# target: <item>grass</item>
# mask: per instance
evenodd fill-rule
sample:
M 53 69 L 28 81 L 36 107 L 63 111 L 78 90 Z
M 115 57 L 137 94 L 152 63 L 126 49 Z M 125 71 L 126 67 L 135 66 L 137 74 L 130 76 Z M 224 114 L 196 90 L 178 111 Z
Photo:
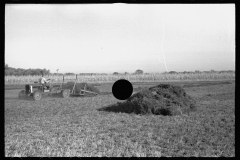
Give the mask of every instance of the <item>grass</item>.
M 221 156 L 230 157 L 235 157 L 235 113 L 234 84 L 226 84 L 189 87 L 185 88 L 187 93 L 197 100 L 198 108 L 196 112 L 193 112 L 188 115 L 171 116 L 151 115 L 141 115 L 121 113 L 98 111 L 98 109 L 121 101 L 117 100 L 111 95 L 105 95 L 93 97 L 71 97 L 67 99 L 47 97 L 38 102 L 30 100 L 16 100 L 18 90 L 9 90 L 5 91 L 5 156 L 10 157 L 30 157 L 34 156 L 39 157 L 71 157 L 75 156 L 80 157 L 104 156 L 111 157 L 140 157 L 181 156 L 188 157 L 192 156 L 201 157 L 217 157 Z M 106 86 L 105 91 L 111 90 L 111 86 Z

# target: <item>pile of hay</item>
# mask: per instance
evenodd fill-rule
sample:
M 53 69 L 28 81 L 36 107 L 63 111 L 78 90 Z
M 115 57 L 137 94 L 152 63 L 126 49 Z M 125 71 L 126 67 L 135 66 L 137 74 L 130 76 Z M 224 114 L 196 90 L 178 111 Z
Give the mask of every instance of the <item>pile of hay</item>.
M 122 103 L 118 102 L 117 104 L 104 108 L 103 110 L 107 111 L 122 112 L 128 113 L 145 114 L 168 115 L 178 115 L 188 113 L 191 111 L 195 111 L 196 109 L 196 102 L 190 96 L 186 94 L 185 90 L 178 86 L 175 86 L 167 84 L 162 84 L 143 90 L 133 95 L 126 101 Z
M 86 90 L 97 93 L 99 94 L 100 92 L 98 88 L 94 87 L 94 86 L 84 82 L 85 83 L 76 83 L 75 87 L 74 91 L 75 89 L 75 93 L 81 92 L 79 91 L 82 89 L 84 89 L 85 84 L 86 86 Z M 65 89 L 70 89 L 72 91 L 74 84 L 74 82 L 66 82 L 68 83 L 64 84 L 62 88 Z

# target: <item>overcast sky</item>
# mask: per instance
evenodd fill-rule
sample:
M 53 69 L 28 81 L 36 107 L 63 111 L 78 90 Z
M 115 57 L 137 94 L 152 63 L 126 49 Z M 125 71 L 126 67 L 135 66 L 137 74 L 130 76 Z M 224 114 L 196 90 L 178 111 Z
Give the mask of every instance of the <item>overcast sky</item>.
M 74 4 L 16 4 L 7 4 L 5 7 L 5 61 L 10 67 L 27 69 L 30 68 L 44 68 L 49 69 L 53 74 L 58 68 L 61 73 L 69 72 L 78 73 L 87 73 L 92 72 L 96 73 L 133 72 L 139 68 L 146 72 L 184 71 L 207 70 L 235 70 L 235 4 L 82 4 L 78 5 Z

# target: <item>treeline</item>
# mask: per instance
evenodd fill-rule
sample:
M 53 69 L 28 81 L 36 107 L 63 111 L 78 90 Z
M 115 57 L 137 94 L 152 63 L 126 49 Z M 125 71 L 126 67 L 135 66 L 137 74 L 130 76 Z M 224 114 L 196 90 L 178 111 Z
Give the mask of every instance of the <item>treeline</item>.
M 52 74 L 49 72 L 51 71 L 44 68 L 45 69 L 28 69 L 16 68 L 18 69 L 10 67 L 6 64 L 5 65 L 5 74 L 6 76 L 11 75 L 17 76 L 28 75 L 41 75 L 41 71 L 42 72 L 46 75 Z
M 216 71 L 215 70 L 205 71 L 201 71 L 197 70 L 193 72 L 191 71 L 178 72 L 174 71 L 165 72 L 162 74 L 192 74 L 207 73 L 221 73 L 219 74 L 224 73 L 235 73 L 235 71 L 231 70 Z
M 25 76 L 29 75 L 33 76 L 36 75 L 40 76 L 42 71 L 44 74 L 45 75 L 64 75 L 71 76 L 76 74 L 74 73 L 51 73 L 50 70 L 45 69 L 29 69 L 15 68 L 9 67 L 6 63 L 5 66 L 5 76 L 13 75 L 16 76 Z M 208 73 L 234 73 L 236 72 L 232 70 L 222 71 L 216 71 L 212 70 L 208 71 L 201 71 L 197 70 L 193 72 L 191 71 L 178 72 L 174 71 L 165 72 L 162 74 L 191 74 Z M 130 75 L 143 74 L 147 75 L 151 73 L 144 73 L 143 70 L 138 69 L 133 73 L 127 73 L 129 72 L 121 73 L 117 72 L 111 73 L 114 75 Z M 79 73 L 78 75 L 92 76 L 97 75 L 108 75 L 105 73 Z
M 41 71 L 42 73 L 43 71 L 44 75 L 64 75 L 68 76 L 77 75 L 74 73 L 69 73 L 71 72 L 66 73 L 62 74 L 64 73 L 51 73 L 50 70 L 44 69 L 46 68 L 42 69 L 28 69 L 16 68 L 18 69 L 11 67 L 9 67 L 8 64 L 5 64 L 5 76 L 13 75 L 14 76 L 29 76 L 29 75 L 33 76 L 35 75 L 40 76 L 42 75 Z M 108 75 L 105 73 L 79 73 L 79 75 L 86 75 L 90 76 L 97 75 Z

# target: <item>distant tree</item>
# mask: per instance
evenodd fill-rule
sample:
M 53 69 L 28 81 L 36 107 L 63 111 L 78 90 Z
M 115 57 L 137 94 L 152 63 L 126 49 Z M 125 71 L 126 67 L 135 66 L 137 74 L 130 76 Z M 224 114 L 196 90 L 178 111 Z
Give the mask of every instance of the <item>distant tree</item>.
M 212 73 L 216 71 L 212 70 L 210 72 Z
M 177 74 L 177 72 L 175 71 L 171 71 L 167 73 L 171 74 Z
M 217 72 L 221 74 L 226 73 L 234 73 L 236 71 L 228 70 L 224 70 Z
M 114 72 L 113 75 L 118 75 L 119 73 L 118 72 Z
M 63 75 L 76 75 L 73 73 L 66 73 Z
M 6 65 L 5 63 L 5 69 L 8 69 L 9 68 L 7 63 Z
M 127 72 L 123 73 L 126 75 L 129 75 L 129 73 Z
M 51 70 L 46 70 L 44 67 L 43 71 L 42 69 L 30 69 L 32 68 L 27 69 L 17 68 L 18 69 L 10 67 L 6 64 L 5 65 L 5 73 L 6 77 L 8 75 L 15 75 L 19 76 L 26 75 L 41 75 L 41 71 L 45 72 L 43 73 L 46 74 L 51 74 L 50 71 Z
M 143 71 L 139 69 L 135 71 L 135 74 L 143 74 Z
M 8 75 L 14 75 L 14 74 L 13 70 L 8 70 Z
M 200 71 L 199 70 L 195 70 L 195 73 L 200 73 Z

